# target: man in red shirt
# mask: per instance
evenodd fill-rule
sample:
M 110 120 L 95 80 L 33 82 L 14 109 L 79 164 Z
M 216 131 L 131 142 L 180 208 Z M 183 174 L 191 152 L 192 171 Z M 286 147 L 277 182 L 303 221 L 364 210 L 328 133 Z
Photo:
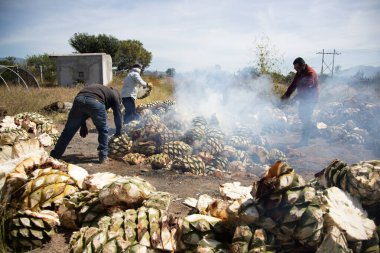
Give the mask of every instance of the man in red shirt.
M 299 117 L 302 123 L 303 123 L 302 136 L 299 146 L 303 146 L 308 145 L 309 137 L 311 129 L 312 122 L 311 122 L 314 109 L 318 101 L 319 97 L 319 83 L 318 76 L 314 69 L 307 65 L 304 60 L 300 56 L 293 61 L 294 68 L 297 72 L 291 84 L 285 93 L 281 98 L 283 100 L 288 99 L 293 92 L 297 89 L 297 95 L 296 97 L 299 101 Z

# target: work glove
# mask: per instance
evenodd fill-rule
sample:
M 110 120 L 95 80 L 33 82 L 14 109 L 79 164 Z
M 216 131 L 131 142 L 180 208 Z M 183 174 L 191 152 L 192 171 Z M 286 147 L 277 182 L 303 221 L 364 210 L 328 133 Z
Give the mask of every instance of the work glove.
M 151 89 L 153 88 L 153 85 L 151 83 L 147 83 L 147 87 Z
M 88 135 L 88 129 L 86 125 L 86 123 L 85 123 L 81 126 L 80 131 L 80 135 L 83 139 L 84 138 Z

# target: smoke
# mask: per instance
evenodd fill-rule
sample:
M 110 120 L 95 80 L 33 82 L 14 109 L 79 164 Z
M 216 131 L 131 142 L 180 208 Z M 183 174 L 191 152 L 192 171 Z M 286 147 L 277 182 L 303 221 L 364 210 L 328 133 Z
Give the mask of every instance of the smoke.
M 253 129 L 255 133 L 260 133 L 264 125 L 275 123 L 272 118 L 267 115 L 273 116 L 270 112 L 278 110 L 273 104 L 276 99 L 271 92 L 272 84 L 270 78 L 264 76 L 260 77 L 252 78 L 252 73 L 247 69 L 236 74 L 232 74 L 222 70 L 218 67 L 208 69 L 198 70 L 180 75 L 176 77 L 176 83 L 175 98 L 177 102 L 177 115 L 181 120 L 188 121 L 197 116 L 203 116 L 206 118 L 216 117 L 222 130 L 228 133 L 238 126 L 248 126 Z
M 312 171 L 319 171 L 329 164 L 333 159 L 338 158 L 350 163 L 354 163 L 363 160 L 376 159 L 376 155 L 380 155 L 380 131 L 378 131 L 380 120 L 379 86 L 379 82 L 372 84 L 362 84 L 356 80 L 349 78 L 329 78 L 321 82 L 320 100 L 314 112 L 313 121 L 314 128 L 309 146 L 300 149 L 303 154 L 292 153 L 293 144 L 299 141 L 301 133 L 301 125 L 298 115 L 298 104 L 293 99 L 285 106 L 272 92 L 273 83 L 269 77 L 255 75 L 249 68 L 234 74 L 224 71 L 217 67 L 176 75 L 175 82 L 176 115 L 181 121 L 190 122 L 195 116 L 203 116 L 209 120 L 216 117 L 222 130 L 227 134 L 231 134 L 240 126 L 248 127 L 253 130 L 252 134 L 263 135 L 270 143 L 272 148 L 278 148 L 293 158 L 289 162 L 294 168 Z M 318 129 L 318 125 L 326 128 Z
M 323 138 L 327 141 L 325 145 L 320 146 L 329 153 L 327 157 L 335 156 L 349 163 L 355 163 L 362 160 L 378 159 L 380 154 L 380 132 L 378 131 L 380 123 L 379 117 L 380 113 L 379 92 L 378 93 L 379 80 L 374 80 L 370 82 L 364 82 L 351 77 L 329 77 L 321 83 L 321 91 L 319 103 L 314 114 L 314 121 L 325 124 L 327 128 L 318 131 L 319 137 Z

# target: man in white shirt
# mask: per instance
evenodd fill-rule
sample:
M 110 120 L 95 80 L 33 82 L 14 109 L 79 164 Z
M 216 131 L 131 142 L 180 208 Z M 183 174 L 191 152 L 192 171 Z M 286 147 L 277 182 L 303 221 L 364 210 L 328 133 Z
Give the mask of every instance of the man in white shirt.
M 125 113 L 123 119 L 123 123 L 126 124 L 133 120 L 137 119 L 138 115 L 136 111 L 136 106 L 135 102 L 137 98 L 138 87 L 140 86 L 144 87 L 151 86 L 141 78 L 140 73 L 142 68 L 142 64 L 135 64 L 129 73 L 124 80 L 121 95 L 123 104 L 125 109 Z

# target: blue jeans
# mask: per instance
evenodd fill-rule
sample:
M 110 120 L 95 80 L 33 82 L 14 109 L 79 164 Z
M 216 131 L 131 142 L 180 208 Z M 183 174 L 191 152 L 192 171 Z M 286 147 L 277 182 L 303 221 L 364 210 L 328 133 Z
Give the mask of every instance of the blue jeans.
M 312 118 L 314 109 L 316 106 L 316 102 L 314 101 L 300 101 L 298 110 L 299 116 L 300 119 L 303 125 L 302 130 L 302 139 L 306 141 L 309 139 L 310 133 L 313 129 L 312 128 Z
M 123 123 L 126 124 L 127 124 L 131 121 L 138 119 L 139 116 L 138 115 L 136 111 L 136 109 L 135 100 L 131 97 L 123 97 L 122 100 L 123 105 L 125 109 L 125 111 L 123 119 Z
M 108 152 L 108 137 L 107 114 L 106 109 L 104 104 L 100 102 L 93 98 L 86 96 L 80 95 L 75 98 L 72 108 L 69 113 L 67 122 L 63 131 L 50 155 L 55 158 L 59 159 L 65 151 L 67 146 L 81 126 L 85 122 L 87 118 L 91 118 L 98 132 L 98 154 L 100 160 L 107 158 Z

